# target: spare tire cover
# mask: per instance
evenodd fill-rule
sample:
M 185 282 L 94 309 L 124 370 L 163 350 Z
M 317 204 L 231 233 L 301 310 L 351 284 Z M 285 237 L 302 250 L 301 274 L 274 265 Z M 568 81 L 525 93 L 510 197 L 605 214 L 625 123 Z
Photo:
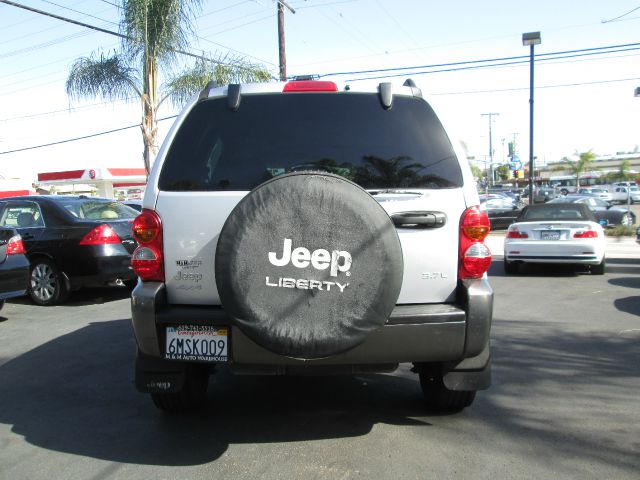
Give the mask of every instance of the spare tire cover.
M 215 262 L 216 282 L 223 307 L 237 326 L 256 343 L 277 354 L 302 359 L 322 358 L 344 352 L 363 342 L 368 334 L 385 323 L 396 303 L 402 283 L 403 261 L 401 246 L 396 230 L 386 211 L 361 187 L 337 175 L 314 172 L 296 172 L 271 179 L 250 192 L 233 210 L 224 225 L 218 241 Z

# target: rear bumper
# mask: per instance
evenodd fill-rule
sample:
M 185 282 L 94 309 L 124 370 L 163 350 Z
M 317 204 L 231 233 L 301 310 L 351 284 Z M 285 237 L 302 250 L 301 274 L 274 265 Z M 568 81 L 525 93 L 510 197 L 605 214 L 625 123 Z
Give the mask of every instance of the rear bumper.
M 605 255 L 606 243 L 597 244 L 575 241 L 548 241 L 550 242 L 540 241 L 532 242 L 512 240 L 504 243 L 504 260 L 511 262 L 573 264 L 596 265 L 601 263 Z
M 387 323 L 369 335 L 362 344 L 344 353 L 327 358 L 308 360 L 289 358 L 272 353 L 251 340 L 239 329 L 235 327 L 220 306 L 202 306 L 168 305 L 166 301 L 164 285 L 160 283 L 139 283 L 132 293 L 132 319 L 135 336 L 140 351 L 145 356 L 161 358 L 163 354 L 164 333 L 169 325 L 217 325 L 230 327 L 230 361 L 232 368 L 241 373 L 287 373 L 300 368 L 335 366 L 376 365 L 394 364 L 408 362 L 420 363 L 437 362 L 460 362 L 466 358 L 475 358 L 487 351 L 493 308 L 493 292 L 486 279 L 465 280 L 460 289 L 459 298 L 455 304 L 397 305 Z
M 136 279 L 136 276 L 131 266 L 131 260 L 130 255 L 126 252 L 113 252 L 109 255 L 98 255 L 82 259 L 82 265 L 77 265 L 73 268 L 63 268 L 69 279 L 71 288 L 74 289 L 84 286 L 93 285 L 102 285 L 107 284 L 119 279 L 124 281 Z
M 29 284 L 29 262 L 24 255 L 11 255 L 6 257 L 5 261 L 0 264 L 0 300 L 11 298 L 24 295 Z

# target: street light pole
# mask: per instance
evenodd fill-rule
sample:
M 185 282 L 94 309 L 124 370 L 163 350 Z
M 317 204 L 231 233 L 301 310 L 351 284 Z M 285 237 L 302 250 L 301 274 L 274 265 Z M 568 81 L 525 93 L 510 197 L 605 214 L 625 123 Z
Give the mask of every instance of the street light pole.
M 490 182 L 490 186 L 493 186 L 495 183 L 494 179 L 493 164 L 494 164 L 493 159 L 492 131 L 492 117 L 500 114 L 498 113 L 485 113 L 481 116 L 489 116 L 489 145 L 490 171 L 491 177 Z
M 540 32 L 523 33 L 522 39 L 523 45 L 530 45 L 530 51 L 530 110 L 529 114 L 530 118 L 529 141 L 529 204 L 533 204 L 534 174 L 534 46 L 541 43 L 541 39 Z

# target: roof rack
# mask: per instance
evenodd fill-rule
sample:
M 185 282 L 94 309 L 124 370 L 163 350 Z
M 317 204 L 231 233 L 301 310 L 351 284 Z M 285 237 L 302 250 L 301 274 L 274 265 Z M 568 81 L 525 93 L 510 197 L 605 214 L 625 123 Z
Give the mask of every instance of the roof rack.
M 389 110 L 392 106 L 393 100 L 392 84 L 388 82 L 380 83 L 378 87 L 378 91 L 381 103 L 385 110 Z
M 417 87 L 417 86 L 414 81 L 410 78 L 408 78 L 403 84 L 403 86 L 410 87 L 412 90 L 413 95 L 416 97 L 422 98 L 423 97 L 421 89 Z
M 209 81 L 207 84 L 200 93 L 198 98 L 198 102 L 205 99 L 209 97 L 210 91 L 218 86 L 216 82 L 214 81 Z
M 241 98 L 241 84 L 229 84 L 228 87 L 227 98 L 227 102 L 228 108 L 234 112 L 238 110 L 240 104 Z

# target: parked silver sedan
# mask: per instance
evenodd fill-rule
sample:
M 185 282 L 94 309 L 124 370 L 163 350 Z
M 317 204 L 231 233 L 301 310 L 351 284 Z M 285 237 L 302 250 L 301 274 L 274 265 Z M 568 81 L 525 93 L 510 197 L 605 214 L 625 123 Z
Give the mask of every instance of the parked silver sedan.
M 549 203 L 526 206 L 516 221 L 508 229 L 504 244 L 504 269 L 507 274 L 517 274 L 519 265 L 523 263 L 572 264 L 579 265 L 588 265 L 592 274 L 604 275 L 606 240 L 603 228 L 597 221 L 593 213 L 585 204 L 569 203 Z

